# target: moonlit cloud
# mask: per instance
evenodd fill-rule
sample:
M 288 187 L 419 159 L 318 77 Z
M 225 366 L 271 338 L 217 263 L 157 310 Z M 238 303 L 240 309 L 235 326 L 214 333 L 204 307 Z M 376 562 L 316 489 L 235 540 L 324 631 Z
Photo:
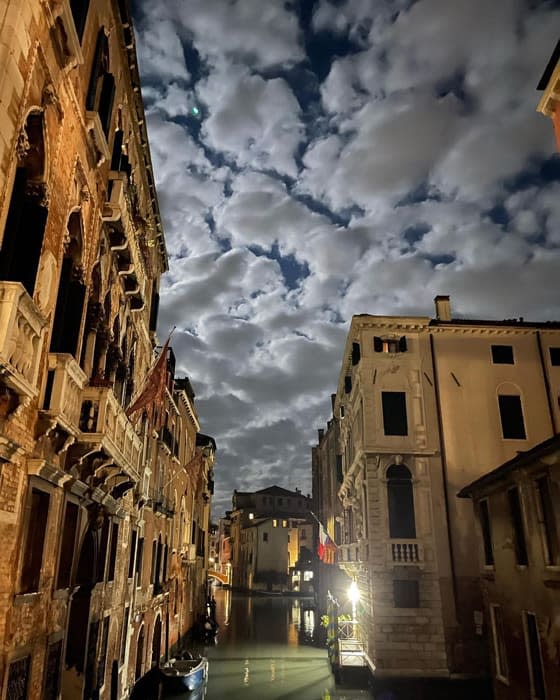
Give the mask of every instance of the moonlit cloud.
M 216 517 L 230 506 L 233 488 L 256 489 L 274 484 L 310 491 L 310 447 L 330 413 L 330 396 L 336 386 L 348 324 L 353 313 L 432 315 L 432 296 L 449 292 L 456 315 L 495 318 L 521 316 L 536 320 L 559 318 L 560 168 L 550 122 L 535 112 L 539 94 L 534 90 L 556 42 L 560 13 L 551 3 L 426 0 L 317 0 L 313 3 L 252 0 L 136 0 L 136 31 L 151 147 L 171 266 L 161 283 L 160 335 L 176 324 L 173 342 L 179 371 L 192 379 L 203 431 L 215 436 L 219 447 L 215 500 Z

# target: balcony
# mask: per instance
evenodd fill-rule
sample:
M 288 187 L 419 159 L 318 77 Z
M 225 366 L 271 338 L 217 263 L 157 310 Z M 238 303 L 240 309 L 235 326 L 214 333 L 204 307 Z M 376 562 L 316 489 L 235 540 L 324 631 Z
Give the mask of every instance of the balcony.
M 154 513 L 170 518 L 175 514 L 175 509 L 174 504 L 171 500 L 161 493 L 154 493 L 151 498 L 152 508 Z
M 389 564 L 402 565 L 413 565 L 417 566 L 423 563 L 424 559 L 424 554 L 422 546 L 417 540 L 412 540 L 392 539 L 387 542 L 387 560 Z
M 137 481 L 139 480 L 139 469 L 142 452 L 142 441 L 135 431 L 124 410 L 115 397 L 111 388 L 89 386 L 83 391 L 80 421 L 80 427 L 82 434 L 80 439 L 85 442 L 96 443 L 114 460 L 115 464 L 121 467 Z
M 19 282 L 0 281 L 0 372 L 6 385 L 12 389 L 22 398 L 32 399 L 38 396 L 37 382 L 39 369 L 42 335 L 46 322 L 35 306 L 34 302 Z
M 56 420 L 64 429 L 73 434 L 78 434 L 82 404 L 82 392 L 87 381 L 87 377 L 72 355 L 64 353 L 50 353 L 48 357 L 48 366 L 47 385 L 43 402 L 43 414 Z

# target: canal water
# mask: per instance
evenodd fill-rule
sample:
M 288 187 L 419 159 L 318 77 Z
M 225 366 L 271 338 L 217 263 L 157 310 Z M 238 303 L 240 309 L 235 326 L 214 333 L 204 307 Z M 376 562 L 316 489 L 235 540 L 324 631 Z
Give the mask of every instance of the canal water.
M 261 597 L 236 594 L 224 589 L 217 589 L 215 593 L 217 618 L 219 629 L 215 646 L 204 648 L 209 660 L 209 675 L 206 700 L 368 700 L 373 697 L 365 690 L 336 690 L 328 659 L 323 635 L 315 617 L 312 601 L 288 597 Z

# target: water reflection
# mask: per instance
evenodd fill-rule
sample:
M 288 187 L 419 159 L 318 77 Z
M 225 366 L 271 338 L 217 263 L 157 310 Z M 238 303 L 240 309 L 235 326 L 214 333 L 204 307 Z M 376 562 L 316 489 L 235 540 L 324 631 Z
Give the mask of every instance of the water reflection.
M 207 700 L 333 700 L 368 699 L 372 697 L 366 692 L 344 692 L 336 691 L 327 658 L 324 642 L 324 630 L 316 624 L 317 620 L 309 600 L 278 597 L 250 597 L 219 589 L 215 592 L 217 619 L 220 625 L 216 646 L 204 649 L 209 661 L 209 676 Z

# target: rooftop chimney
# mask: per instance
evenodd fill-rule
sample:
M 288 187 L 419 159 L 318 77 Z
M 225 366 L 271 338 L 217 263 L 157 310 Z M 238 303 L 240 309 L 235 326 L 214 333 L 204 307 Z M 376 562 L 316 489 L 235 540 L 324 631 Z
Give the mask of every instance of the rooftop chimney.
M 435 304 L 436 314 L 436 319 L 439 321 L 451 321 L 451 312 L 450 297 L 447 295 L 437 295 L 434 300 Z

